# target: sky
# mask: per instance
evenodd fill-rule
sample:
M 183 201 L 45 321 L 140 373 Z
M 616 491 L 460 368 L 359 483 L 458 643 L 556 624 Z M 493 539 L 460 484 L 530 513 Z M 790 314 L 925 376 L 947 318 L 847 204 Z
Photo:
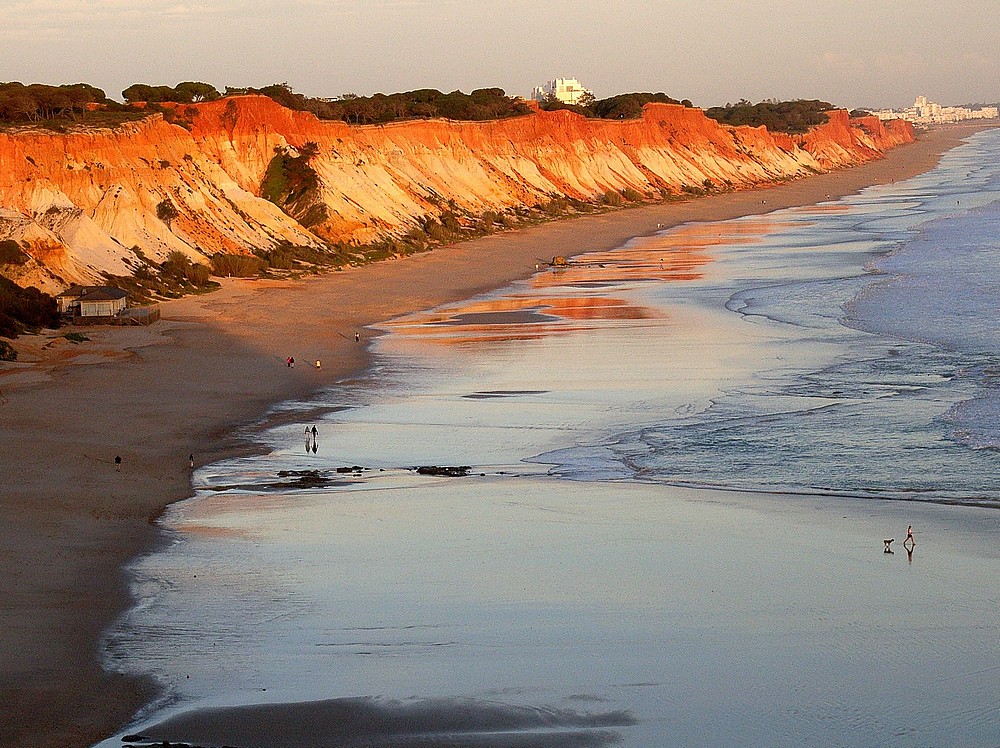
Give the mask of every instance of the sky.
M 660 91 L 703 107 L 741 100 L 817 98 L 845 107 L 908 106 L 919 93 L 944 105 L 1000 102 L 1000 0 L 538 0 L 0 0 L 0 80 L 56 84 L 86 82 L 102 88 L 115 99 L 131 83 L 168 84 L 197 79 L 217 86 L 262 86 L 283 81 L 306 95 L 332 97 L 349 92 L 364 95 L 430 88 L 446 91 L 498 86 L 513 95 L 529 95 L 532 87 L 556 77 L 576 77 L 599 98 L 630 91 Z

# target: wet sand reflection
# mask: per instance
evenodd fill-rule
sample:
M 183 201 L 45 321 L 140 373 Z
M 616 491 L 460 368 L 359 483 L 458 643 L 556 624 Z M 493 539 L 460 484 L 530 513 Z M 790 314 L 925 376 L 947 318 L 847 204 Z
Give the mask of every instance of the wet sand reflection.
M 611 251 L 586 254 L 537 273 L 527 283 L 528 292 L 516 292 L 499 298 L 471 300 L 460 304 L 407 316 L 388 324 L 394 334 L 450 345 L 531 340 L 593 328 L 607 322 L 665 318 L 663 312 L 622 297 L 641 282 L 690 282 L 704 279 L 707 265 L 715 261 L 711 248 L 755 243 L 764 235 L 791 224 L 763 218 L 725 224 L 690 224 L 657 235 L 637 238 L 624 247 Z

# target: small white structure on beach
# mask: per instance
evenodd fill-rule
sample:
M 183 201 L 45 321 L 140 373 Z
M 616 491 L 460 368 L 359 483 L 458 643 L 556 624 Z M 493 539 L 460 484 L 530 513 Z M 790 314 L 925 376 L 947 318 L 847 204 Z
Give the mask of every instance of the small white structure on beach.
M 104 286 L 74 286 L 61 293 L 57 298 L 59 313 L 83 317 L 115 317 L 126 308 L 127 292 L 117 288 Z
M 557 78 L 533 89 L 532 98 L 537 101 L 545 101 L 550 97 L 554 97 L 564 103 L 572 105 L 578 104 L 584 96 L 593 97 L 593 91 L 584 88 L 578 80 L 574 79 Z

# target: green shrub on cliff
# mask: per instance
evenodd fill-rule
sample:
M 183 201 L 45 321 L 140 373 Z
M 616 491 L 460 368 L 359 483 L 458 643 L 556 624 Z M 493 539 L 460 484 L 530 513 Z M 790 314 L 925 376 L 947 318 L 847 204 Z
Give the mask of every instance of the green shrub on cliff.
M 595 117 L 606 119 L 634 119 L 641 118 L 643 107 L 649 103 L 684 104 L 691 107 L 691 102 L 686 100 L 682 102 L 671 97 L 661 92 L 655 93 L 644 93 L 640 92 L 622 94 L 595 101 L 590 107 Z
M 275 155 L 269 163 L 261 185 L 260 196 L 271 202 L 280 205 L 290 190 L 290 183 L 285 173 L 285 163 L 288 158 L 284 148 L 275 147 Z
M 0 337 L 14 338 L 26 329 L 35 329 L 46 327 L 56 329 L 59 325 L 59 316 L 55 298 L 34 287 L 22 288 L 5 277 L 0 276 Z
M 31 258 L 21 248 L 18 242 L 9 239 L 0 241 L 0 264 L 23 265 Z
M 705 110 L 706 115 L 724 124 L 733 125 L 765 126 L 769 131 L 801 134 L 806 132 L 811 128 L 826 122 L 825 112 L 835 108 L 831 103 L 817 100 L 800 100 L 789 101 L 766 100 L 754 105 L 745 99 L 735 104 L 727 104 L 723 107 L 715 107 Z
M 160 268 L 162 275 L 181 284 L 190 284 L 198 287 L 206 285 L 209 281 L 210 269 L 206 264 L 193 262 L 184 252 L 174 250 L 170 252 Z
M 220 277 L 255 277 L 260 275 L 266 270 L 266 262 L 261 258 L 251 255 L 241 255 L 218 253 L 211 257 L 213 275 Z
M 269 164 L 260 188 L 260 195 L 288 212 L 296 208 L 295 203 L 300 202 L 319 186 L 319 178 L 310 161 L 318 154 L 318 145 L 314 142 L 307 142 L 297 150 L 297 155 L 293 155 L 290 149 L 282 147 L 275 147 L 275 155 Z
M 165 199 L 157 204 L 156 209 L 157 217 L 169 226 L 173 220 L 177 218 L 180 214 L 178 210 L 171 200 Z

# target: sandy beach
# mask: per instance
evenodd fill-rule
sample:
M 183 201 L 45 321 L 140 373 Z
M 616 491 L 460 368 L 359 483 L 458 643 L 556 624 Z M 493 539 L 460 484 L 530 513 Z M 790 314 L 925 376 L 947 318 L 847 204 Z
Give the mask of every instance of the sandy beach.
M 149 698 L 152 685 L 103 672 L 96 649 L 102 631 L 129 602 L 123 564 L 158 541 L 153 521 L 168 504 L 191 495 L 189 453 L 199 466 L 247 448 L 239 435 L 266 422 L 269 407 L 360 372 L 366 366 L 365 343 L 372 334 L 366 327 L 401 314 L 464 298 L 532 273 L 538 260 L 617 247 L 630 238 L 680 223 L 735 218 L 851 194 L 866 186 L 909 178 L 933 168 L 941 156 L 982 124 L 933 129 L 878 162 L 769 188 L 566 220 L 447 247 L 428 253 L 299 281 L 226 281 L 218 293 L 164 303 L 162 321 L 151 328 L 84 330 L 91 340 L 77 345 L 50 333 L 14 341 L 22 360 L 0 367 L 0 436 L 4 481 L 0 528 L 2 567 L 0 622 L 6 633 L 0 668 L 0 744 L 14 746 L 87 746 L 115 731 Z M 121 472 L 115 471 L 114 456 L 122 456 Z M 297 360 L 294 369 L 285 365 L 288 355 Z

